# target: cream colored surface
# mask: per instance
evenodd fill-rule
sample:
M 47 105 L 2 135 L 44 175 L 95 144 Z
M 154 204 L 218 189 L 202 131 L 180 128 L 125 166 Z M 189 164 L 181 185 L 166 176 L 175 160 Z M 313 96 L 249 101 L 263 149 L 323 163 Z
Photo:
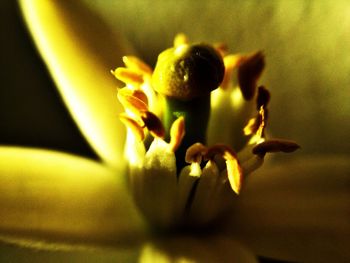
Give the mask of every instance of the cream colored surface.
M 72 115 L 89 142 L 104 161 L 113 166 L 117 166 L 122 156 L 122 149 L 125 137 L 124 127 L 118 119 L 117 114 L 121 111 L 121 107 L 117 101 L 117 88 L 122 85 L 110 74 L 110 70 L 122 62 L 122 56 L 130 52 L 130 48 L 125 45 L 121 36 L 111 32 L 104 25 L 93 13 L 76 1 L 37 1 L 21 1 L 21 8 L 35 42 L 64 100 L 68 106 Z
M 145 227 L 131 200 L 123 179 L 123 169 L 110 169 L 98 163 L 79 157 L 53 151 L 10 147 L 0 147 L 0 190 L 1 194 L 0 203 L 0 226 L 1 232 L 15 235 L 69 241 L 109 241 L 132 240 L 133 236 L 139 238 L 145 234 Z

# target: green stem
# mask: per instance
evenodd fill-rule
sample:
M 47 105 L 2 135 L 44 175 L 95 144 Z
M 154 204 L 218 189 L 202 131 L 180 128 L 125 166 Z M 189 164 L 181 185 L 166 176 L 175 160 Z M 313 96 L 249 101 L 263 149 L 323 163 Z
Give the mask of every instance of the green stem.
M 210 94 L 203 96 L 197 97 L 191 100 L 185 101 L 173 98 L 167 97 L 165 99 L 166 103 L 163 120 L 163 124 L 165 128 L 166 132 L 167 140 L 170 136 L 170 129 L 172 124 L 178 117 L 183 116 L 185 119 L 185 135 L 182 142 L 180 146 L 175 153 L 176 157 L 178 172 L 186 165 L 185 160 L 185 155 L 188 148 L 193 144 L 199 142 L 205 144 L 206 142 L 206 134 L 210 113 Z

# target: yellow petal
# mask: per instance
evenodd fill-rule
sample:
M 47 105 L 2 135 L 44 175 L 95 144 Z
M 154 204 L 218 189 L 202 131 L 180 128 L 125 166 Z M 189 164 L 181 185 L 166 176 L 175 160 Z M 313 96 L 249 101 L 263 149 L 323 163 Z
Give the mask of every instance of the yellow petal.
M 31 262 L 118 262 L 163 263 L 228 262 L 251 263 L 256 263 L 257 261 L 253 254 L 238 242 L 222 236 L 203 236 L 200 238 L 179 235 L 175 237 L 166 237 L 146 240 L 138 245 L 132 244 L 114 244 L 113 246 L 105 247 L 70 245 L 59 244 L 55 245 L 44 243 L 34 247 L 30 244 L 16 243 L 9 245 L 0 242 L 0 260 L 7 262 L 27 262 L 29 257 Z
M 79 127 L 97 153 L 107 162 L 114 165 L 119 161 L 124 143 L 124 128 L 117 118 L 117 114 L 122 111 L 117 101 L 117 88 L 119 84 L 110 73 L 110 70 L 122 62 L 122 56 L 128 52 L 120 36 L 111 33 L 101 20 L 92 12 L 77 1 L 43 1 L 39 0 L 29 1 L 20 1 L 23 15 L 39 51 L 55 81 L 63 98 Z
M 344 262 L 349 261 L 350 257 L 348 246 L 350 242 L 350 223 L 349 219 L 350 213 L 350 156 L 339 157 L 325 156 L 323 157 L 305 157 L 294 160 L 289 160 L 276 166 L 265 167 L 258 171 L 247 180 L 246 188 L 242 192 L 230 224 L 230 229 L 240 238 L 254 249 L 260 255 L 297 262 Z
M 34 243 L 30 240 L 28 241 L 12 240 L 10 244 L 6 240 L 3 244 L 0 240 L 0 261 L 3 262 L 85 262 L 89 263 L 102 262 L 137 262 L 139 251 L 138 247 L 135 248 L 125 247 L 125 245 L 114 246 L 113 248 L 105 248 L 67 244 Z
M 142 263 L 150 263 L 154 262 L 165 263 L 180 263 L 184 262 L 188 263 L 213 262 L 257 262 L 257 261 L 253 254 L 242 245 L 236 241 L 223 236 L 204 236 L 200 238 L 186 236 L 180 236 L 169 238 L 163 238 L 155 240 L 151 243 L 145 245 L 141 252 L 139 262 Z
M 0 234 L 5 235 L 25 236 L 55 240 L 76 241 L 130 240 L 144 232 L 144 226 L 137 213 L 124 184 L 125 183 L 120 175 L 123 171 L 116 169 L 112 170 L 93 161 L 71 155 L 52 151 L 9 147 L 0 147 Z

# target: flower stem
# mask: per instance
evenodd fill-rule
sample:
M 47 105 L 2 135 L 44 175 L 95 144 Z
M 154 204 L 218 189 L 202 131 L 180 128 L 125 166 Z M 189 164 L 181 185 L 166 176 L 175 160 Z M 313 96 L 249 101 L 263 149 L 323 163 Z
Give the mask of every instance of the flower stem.
M 177 150 L 175 154 L 176 154 L 177 165 L 178 169 L 182 168 L 186 165 L 185 160 L 185 156 L 187 148 L 193 144 L 199 142 L 205 145 L 206 139 L 206 134 L 210 113 L 210 94 L 203 96 L 197 97 L 187 101 L 184 101 L 169 97 L 165 97 L 165 106 L 163 118 L 163 122 L 166 132 L 166 136 L 169 140 L 169 134 L 170 128 L 172 124 L 178 117 L 183 116 L 185 120 L 185 135 L 182 142 L 180 146 Z

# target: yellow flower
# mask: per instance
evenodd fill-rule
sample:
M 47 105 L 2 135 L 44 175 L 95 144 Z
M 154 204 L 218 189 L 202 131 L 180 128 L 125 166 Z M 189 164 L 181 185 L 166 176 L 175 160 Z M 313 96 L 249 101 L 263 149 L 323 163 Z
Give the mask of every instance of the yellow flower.
M 211 262 L 249 261 L 254 259 L 236 240 L 250 247 L 257 254 L 292 260 L 330 260 L 334 258 L 347 259 L 346 243 L 349 226 L 346 216 L 349 212 L 348 193 L 348 177 L 346 173 L 349 169 L 348 158 L 303 158 L 279 165 L 266 167 L 250 178 L 224 223 L 213 233 L 205 235 L 169 235 L 156 238 L 149 231 L 134 205 L 124 184 L 125 164 L 121 157 L 125 139 L 121 134 L 124 129 L 115 118 L 121 112 L 116 103 L 115 83 L 106 70 L 114 66 L 115 61 L 127 52 L 121 47 L 114 47 L 121 40 L 103 35 L 106 39 L 97 38 L 102 27 L 74 3 L 31 2 L 22 1 L 22 9 L 36 43 L 67 105 L 83 133 L 101 158 L 101 163 L 62 153 L 37 149 L 27 149 L 12 147 L 2 147 L 0 153 L 1 185 L 1 229 L 3 236 L 29 246 L 40 247 L 48 257 L 61 257 L 60 250 L 77 259 L 97 260 L 101 257 L 123 261 L 148 261 Z M 10 246 L 17 253 L 31 254 L 30 250 L 17 249 Z M 109 249 L 98 250 L 107 243 Z M 46 241 L 42 245 L 32 240 Z M 72 247 L 71 242 L 80 244 Z M 91 244 L 96 244 L 92 252 Z M 99 48 L 97 43 L 104 43 Z M 113 64 L 108 64 L 109 58 Z

